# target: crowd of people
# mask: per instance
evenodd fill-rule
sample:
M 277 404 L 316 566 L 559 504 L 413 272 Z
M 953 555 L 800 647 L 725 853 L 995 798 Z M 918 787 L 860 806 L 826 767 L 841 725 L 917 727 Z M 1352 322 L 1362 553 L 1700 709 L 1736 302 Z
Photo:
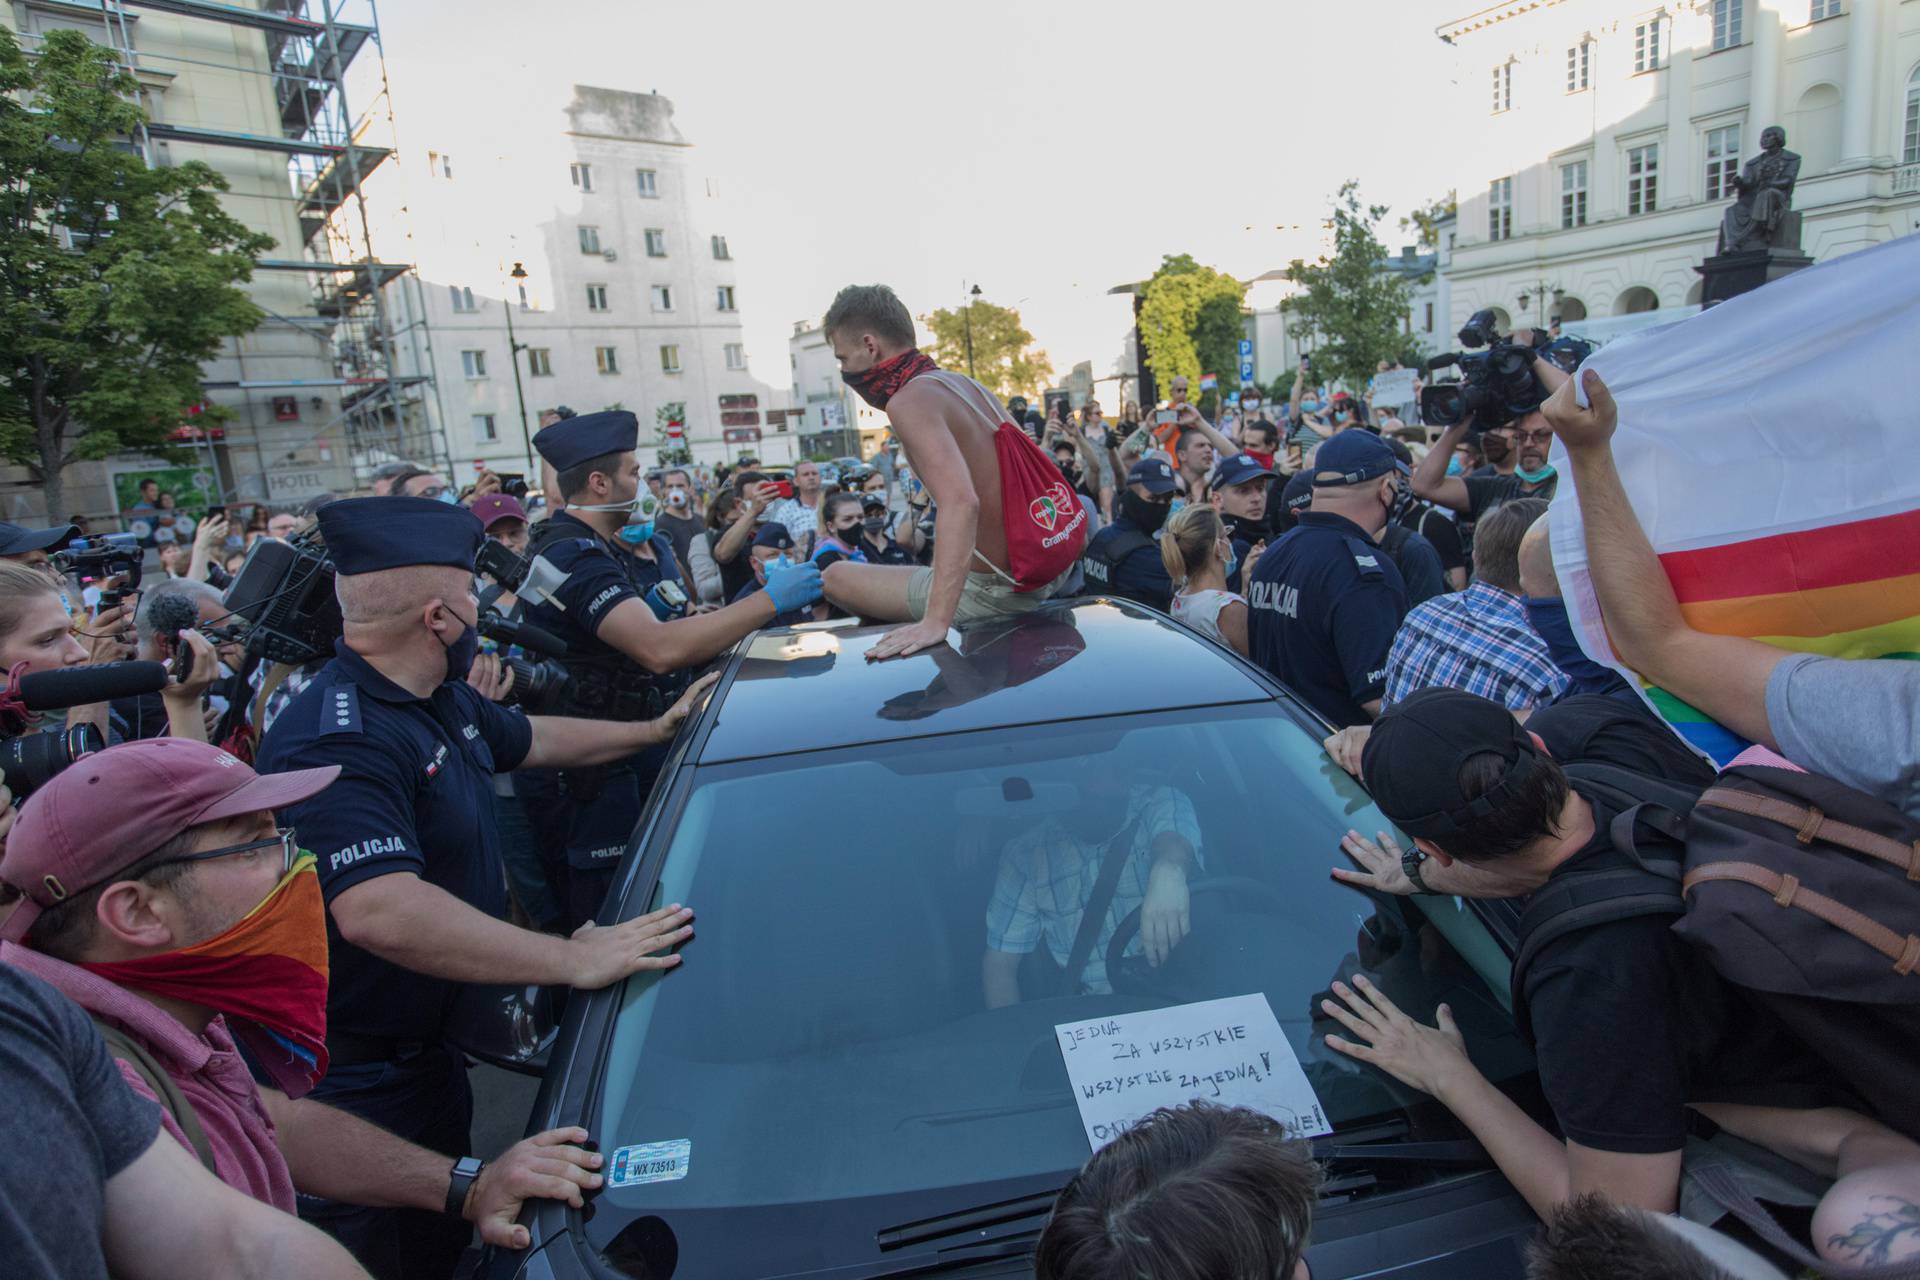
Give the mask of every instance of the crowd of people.
M 867 653 L 877 662 L 946 644 L 950 631 L 1084 594 L 1135 600 L 1267 671 L 1331 726 L 1325 749 L 1404 834 L 1349 832 L 1335 877 L 1367 893 L 1516 899 L 1532 912 L 1685 837 L 1674 823 L 1635 826 L 1648 807 L 1683 816 L 1720 779 L 1574 638 L 1548 546 L 1558 437 L 1575 481 L 1595 587 L 1621 658 L 1755 745 L 1752 762 L 1844 789 L 1877 835 L 1920 849 L 1920 664 L 1824 659 L 1690 628 L 1627 500 L 1610 448 L 1617 410 L 1600 378 L 1536 360 L 1541 407 L 1512 421 L 1427 429 L 1301 371 L 1272 415 L 1256 388 L 1210 419 L 1176 377 L 1163 406 L 1030 410 L 921 355 L 909 312 L 887 288 L 863 285 L 836 297 L 824 326 L 848 384 L 889 418 L 897 445 L 865 464 L 641 468 L 632 413 L 543 413 L 536 490 L 486 472 L 461 489 L 431 467 L 398 460 L 367 477 L 366 494 L 186 523 L 143 486 L 145 582 L 74 572 L 64 556 L 81 529 L 0 527 L 0 715 L 8 732 L 90 729 L 104 745 L 0 803 L 0 1083 L 32 1109 L 37 1159 L 6 1162 L 0 1234 L 38 1276 L 249 1274 L 447 1276 L 470 1238 L 523 1248 L 527 1199 L 581 1200 L 602 1184 L 602 1158 L 580 1128 L 541 1132 L 484 1163 L 469 1152 L 474 1099 L 453 1024 L 462 986 L 498 983 L 592 990 L 677 964 L 695 914 L 679 902 L 623 922 L 596 923 L 669 746 L 712 683 L 708 666 L 760 628 L 847 616 L 890 625 Z M 1514 1011 L 1535 1049 L 1551 1130 L 1479 1075 L 1444 1004 L 1432 1026 L 1407 1016 L 1363 976 L 1331 987 L 1327 1045 L 1432 1096 L 1469 1130 L 1545 1223 L 1528 1263 L 1536 1276 L 1779 1274 L 1747 1247 L 1679 1216 L 1686 1151 L 1703 1133 L 1728 1132 L 1833 1181 L 1811 1214 L 1812 1265 L 1920 1260 L 1920 1113 L 1898 1088 L 1913 1030 L 1835 991 L 1813 1013 L 1733 982 L 1669 927 L 1677 911 L 1638 912 L 1571 929 L 1550 915 L 1515 967 Z M 1160 1113 L 1100 1150 L 1061 1194 L 1035 1253 L 1042 1277 L 1300 1276 L 1321 1178 L 1308 1149 L 1265 1116 L 1197 1104 Z M 227 604 L 261 544 L 325 549 L 336 634 L 297 661 L 266 662 Z M 32 713 L 17 693 L 27 675 L 132 660 L 166 665 L 154 689 Z M 988 1005 L 1020 999 L 1012 970 L 987 977 Z

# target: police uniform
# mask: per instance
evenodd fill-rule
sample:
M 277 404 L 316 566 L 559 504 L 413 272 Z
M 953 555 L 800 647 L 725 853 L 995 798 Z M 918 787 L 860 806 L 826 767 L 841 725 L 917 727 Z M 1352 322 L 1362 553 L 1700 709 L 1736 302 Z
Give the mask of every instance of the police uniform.
M 1223 515 L 1233 555 L 1233 572 L 1228 575 L 1228 590 L 1244 595 L 1246 580 L 1251 571 L 1250 554 L 1252 547 L 1270 539 L 1268 517 L 1271 513 L 1273 493 L 1268 489 L 1269 506 L 1259 521 Z M 1209 477 L 1207 487 L 1209 493 L 1216 493 L 1256 480 L 1273 481 L 1274 474 L 1270 467 L 1263 465 L 1250 452 L 1243 452 L 1220 458 Z
M 262 774 L 338 765 L 340 779 L 322 795 L 280 811 L 280 822 L 297 828 L 301 846 L 315 854 L 323 895 L 329 904 L 349 888 L 388 874 L 413 874 L 485 914 L 503 919 L 507 905 L 501 843 L 492 819 L 491 775 L 517 766 L 531 747 L 532 730 L 525 716 L 489 702 L 463 680 L 451 677 L 422 699 L 387 678 L 341 640 L 334 656 L 276 718 L 261 743 L 256 766 Z M 451 1157 L 468 1152 L 472 1100 L 462 1056 L 445 1042 L 445 1021 L 461 984 L 404 969 L 344 939 L 329 912 L 328 1072 L 311 1096 Z M 449 565 L 469 570 L 483 535 L 479 522 L 463 509 L 425 498 L 387 497 L 338 501 L 320 509 L 320 527 L 338 573 L 350 575 L 413 565 Z M 301 1196 L 300 1213 L 337 1237 L 378 1275 L 447 1274 L 470 1236 L 466 1222 L 419 1210 L 371 1209 Z
M 526 601 L 525 618 L 565 643 L 569 654 L 560 661 L 571 677 L 573 700 L 553 713 L 592 719 L 635 720 L 657 718 L 687 686 L 687 672 L 659 677 L 598 637 L 601 625 L 625 600 L 641 599 L 665 580 L 685 586 L 668 537 L 658 531 L 649 536 L 650 561 L 611 541 L 565 510 L 537 526 L 529 550 L 567 577 L 552 593 L 557 603 Z M 614 763 L 579 769 L 523 771 L 513 779 L 534 831 L 543 866 L 555 883 L 564 883 L 565 926 L 570 929 L 598 914 L 669 747 L 661 744 Z M 534 436 L 534 446 L 557 472 L 607 454 L 632 452 L 637 442 L 638 422 L 631 412 L 612 411 L 576 416 L 543 429 Z
M 1284 683 L 1337 728 L 1370 722 L 1362 705 L 1385 694 L 1387 654 L 1409 606 L 1403 579 L 1390 557 L 1358 525 L 1343 516 L 1308 510 L 1299 514 L 1295 527 L 1268 549 L 1252 573 L 1248 592 L 1250 657 Z M 1314 472 L 1323 488 L 1330 473 L 1340 475 L 1334 484 L 1359 483 L 1386 475 L 1398 463 L 1377 436 L 1350 430 L 1325 443 L 1316 456 Z
M 1086 593 L 1121 596 L 1164 612 L 1170 611 L 1174 587 L 1154 538 L 1128 513 L 1123 499 L 1121 515 L 1088 539 L 1080 561 Z M 1136 463 L 1129 474 L 1127 483 L 1143 485 L 1155 498 L 1171 495 L 1177 488 L 1171 467 L 1162 458 L 1152 457 Z

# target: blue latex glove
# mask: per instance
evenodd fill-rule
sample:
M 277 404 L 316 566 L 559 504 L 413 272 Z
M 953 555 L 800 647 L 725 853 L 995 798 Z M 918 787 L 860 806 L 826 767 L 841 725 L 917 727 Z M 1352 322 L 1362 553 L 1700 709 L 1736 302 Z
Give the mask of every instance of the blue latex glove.
M 777 613 L 785 613 L 814 604 L 823 597 L 821 570 L 813 563 L 795 564 L 783 557 L 768 566 L 765 590 L 775 607 Z

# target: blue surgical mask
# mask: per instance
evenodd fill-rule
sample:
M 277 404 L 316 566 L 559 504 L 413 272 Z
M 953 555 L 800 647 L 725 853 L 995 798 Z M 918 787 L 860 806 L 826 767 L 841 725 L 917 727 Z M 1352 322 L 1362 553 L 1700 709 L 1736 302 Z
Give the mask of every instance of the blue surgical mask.
M 1225 562 L 1223 572 L 1226 579 L 1231 583 L 1239 564 L 1237 553 L 1229 543 L 1229 552 Z
M 1450 459 L 1446 471 L 1447 476 L 1461 476 L 1464 472 L 1464 468 L 1461 461 L 1457 455 Z
M 640 545 L 649 541 L 653 535 L 655 527 L 654 521 L 648 520 L 643 523 L 626 525 L 616 531 L 616 535 L 621 541 L 630 545 Z
M 440 491 L 437 496 L 438 501 L 451 505 L 458 505 L 458 497 L 454 491 L 450 488 L 445 488 Z
M 1168 519 L 1179 513 L 1186 505 L 1186 499 L 1177 496 L 1171 500 L 1168 510 Z
M 616 537 L 629 545 L 639 545 L 648 541 L 654 534 L 658 514 L 662 504 L 659 499 L 648 490 L 642 488 L 626 516 L 626 523 L 617 532 Z
M 1322 408 L 1321 404 L 1318 400 L 1310 399 L 1304 399 L 1301 403 L 1300 407 L 1302 412 L 1308 414 L 1316 413 Z
M 1530 472 L 1523 468 L 1516 468 L 1515 475 L 1525 483 L 1530 484 L 1538 484 L 1555 475 L 1557 470 L 1549 463 L 1537 471 Z

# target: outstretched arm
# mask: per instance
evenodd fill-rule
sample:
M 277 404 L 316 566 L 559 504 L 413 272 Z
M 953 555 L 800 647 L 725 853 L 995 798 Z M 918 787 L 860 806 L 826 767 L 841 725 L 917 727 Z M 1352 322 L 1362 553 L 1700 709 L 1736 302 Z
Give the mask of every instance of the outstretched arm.
M 1457 446 L 1465 437 L 1473 421 L 1470 417 L 1460 423 L 1448 427 L 1420 460 L 1410 478 L 1411 487 L 1417 497 L 1461 513 L 1469 512 L 1471 501 L 1466 485 L 1460 477 L 1447 475 L 1447 466 Z

